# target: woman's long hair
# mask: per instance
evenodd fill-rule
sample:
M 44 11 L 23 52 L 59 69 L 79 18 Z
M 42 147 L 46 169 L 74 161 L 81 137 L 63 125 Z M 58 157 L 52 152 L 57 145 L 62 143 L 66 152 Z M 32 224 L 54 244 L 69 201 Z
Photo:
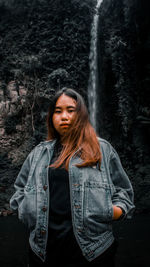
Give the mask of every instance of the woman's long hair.
M 76 102 L 76 115 L 75 120 L 72 126 L 65 134 L 65 140 L 61 139 L 62 145 L 64 142 L 63 148 L 57 160 L 50 166 L 56 168 L 64 166 L 68 171 L 69 162 L 71 158 L 76 152 L 80 154 L 80 158 L 82 159 L 82 163 L 75 166 L 79 167 L 90 166 L 96 165 L 97 163 L 101 164 L 101 154 L 100 147 L 95 131 L 92 126 L 89 120 L 89 117 L 87 109 L 83 99 L 81 95 L 72 89 L 68 88 L 64 88 L 58 91 L 52 99 L 49 109 L 47 119 L 47 127 L 48 131 L 47 140 L 57 139 L 61 138 L 55 128 L 54 128 L 52 119 L 54 112 L 56 103 L 59 97 L 63 94 L 74 99 Z

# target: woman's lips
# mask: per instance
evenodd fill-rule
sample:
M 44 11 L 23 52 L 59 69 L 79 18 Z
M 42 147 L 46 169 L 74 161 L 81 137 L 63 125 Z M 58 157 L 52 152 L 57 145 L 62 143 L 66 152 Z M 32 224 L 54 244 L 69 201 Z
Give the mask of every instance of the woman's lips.
M 65 128 L 69 127 L 69 124 L 61 124 L 60 126 L 63 128 Z

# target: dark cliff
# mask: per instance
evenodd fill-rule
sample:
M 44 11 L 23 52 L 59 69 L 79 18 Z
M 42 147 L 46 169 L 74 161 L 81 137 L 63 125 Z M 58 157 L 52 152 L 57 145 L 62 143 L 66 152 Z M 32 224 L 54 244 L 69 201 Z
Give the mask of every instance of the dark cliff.
M 65 86 L 73 87 L 82 94 L 87 102 L 87 91 L 89 72 L 90 33 L 96 1 L 87 0 L 83 1 L 75 0 L 56 1 L 46 0 L 10 0 L 4 1 L 0 0 L 0 103 L 0 155 L 1 159 L 0 180 L 0 207 L 8 207 L 9 198 L 13 191 L 13 183 L 22 164 L 27 155 L 36 144 L 45 139 L 46 133 L 45 121 L 49 100 L 55 89 Z M 150 127 L 150 113 L 148 95 L 150 80 L 150 35 L 149 2 L 140 0 L 128 1 L 105 0 L 101 6 L 98 33 L 98 66 L 99 88 L 97 93 L 99 101 L 98 119 L 100 135 L 108 140 L 115 146 L 121 157 L 122 162 L 132 182 L 135 192 L 135 200 L 138 211 L 150 211 L 149 191 L 150 185 L 149 139 Z
M 99 55 L 98 60 L 99 74 L 99 83 L 98 96 L 100 107 L 100 114 L 99 131 L 103 137 L 111 141 L 119 153 L 123 164 L 132 182 L 135 193 L 135 203 L 138 211 L 147 212 L 150 208 L 150 199 L 149 195 L 150 183 L 150 141 L 149 137 L 150 133 L 150 110 L 149 101 L 150 75 L 150 19 L 149 15 L 150 5 L 149 1 L 133 0 L 135 1 L 111 1 L 107 0 L 103 2 L 103 7 L 100 12 L 99 31 Z

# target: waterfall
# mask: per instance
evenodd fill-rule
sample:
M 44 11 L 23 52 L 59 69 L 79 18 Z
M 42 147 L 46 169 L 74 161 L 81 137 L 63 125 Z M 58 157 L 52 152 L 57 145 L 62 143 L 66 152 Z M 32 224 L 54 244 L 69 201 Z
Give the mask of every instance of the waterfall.
M 95 130 L 97 130 L 96 116 L 97 110 L 97 36 L 99 17 L 99 9 L 103 1 L 104 0 L 97 0 L 97 3 L 95 8 L 95 12 L 91 29 L 91 40 L 90 51 L 89 60 L 90 74 L 88 84 L 88 101 L 90 117 L 90 121 Z

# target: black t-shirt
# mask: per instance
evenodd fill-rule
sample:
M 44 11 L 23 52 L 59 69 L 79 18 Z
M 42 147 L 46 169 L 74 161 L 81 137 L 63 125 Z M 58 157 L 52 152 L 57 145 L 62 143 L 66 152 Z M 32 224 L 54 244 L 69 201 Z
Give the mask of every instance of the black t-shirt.
M 70 195 L 69 184 L 69 179 L 68 172 L 66 169 L 62 168 L 51 168 L 50 166 L 49 171 L 49 190 L 50 195 L 49 212 L 49 230 L 53 230 L 53 233 L 56 232 L 56 239 L 66 234 L 72 226 L 71 215 Z M 57 159 L 62 147 L 61 146 L 57 141 L 54 151 L 50 164 L 52 163 Z
M 69 187 L 69 175 L 67 170 L 63 168 L 53 168 L 49 167 L 49 188 L 50 192 L 49 215 L 49 229 L 48 233 L 47 256 L 50 257 L 56 257 L 56 259 L 60 256 L 62 261 L 70 261 L 69 257 L 71 257 L 71 261 L 75 262 L 78 259 L 83 257 L 83 260 L 86 261 L 82 254 L 81 250 L 78 245 L 73 232 L 71 214 L 70 192 Z M 56 142 L 53 155 L 50 164 L 54 162 L 58 157 L 61 151 L 62 147 L 60 143 Z

